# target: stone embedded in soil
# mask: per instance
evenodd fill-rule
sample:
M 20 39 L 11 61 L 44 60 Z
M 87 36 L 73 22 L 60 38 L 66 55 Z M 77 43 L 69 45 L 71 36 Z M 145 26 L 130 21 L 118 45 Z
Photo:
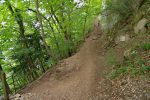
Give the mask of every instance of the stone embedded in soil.
M 134 28 L 134 32 L 137 34 L 140 33 L 145 33 L 146 31 L 145 25 L 147 24 L 148 20 L 144 18 L 143 19 L 142 18 Z
M 120 42 L 125 42 L 130 40 L 130 36 L 127 34 L 123 35 L 121 35 L 116 38 L 115 41 L 118 45 Z
M 97 40 L 97 37 L 92 37 L 92 40 Z
M 32 93 L 27 93 L 25 94 L 24 94 L 20 95 L 22 94 L 17 94 L 13 96 L 11 96 L 10 100 L 30 100 L 27 98 L 33 97 L 31 96 L 35 96 L 36 98 L 36 94 Z

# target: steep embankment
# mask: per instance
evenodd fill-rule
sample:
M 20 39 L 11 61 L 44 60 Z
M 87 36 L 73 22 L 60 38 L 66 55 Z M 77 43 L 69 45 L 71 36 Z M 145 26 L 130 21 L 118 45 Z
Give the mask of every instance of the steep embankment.
M 51 71 L 49 71 L 38 80 L 34 82 L 23 90 L 22 92 L 23 94 L 21 98 L 25 100 L 88 100 L 93 98 L 97 99 L 94 97 L 96 85 L 98 81 L 96 80 L 103 78 L 103 73 L 105 68 L 103 52 L 103 42 L 101 35 L 102 34 L 98 24 L 97 22 L 94 26 L 94 31 L 92 32 L 90 37 L 85 40 L 85 42 L 78 53 L 73 56 L 62 61 L 56 66 L 56 68 Z M 100 70 L 100 72 L 97 71 Z
M 138 34 L 134 34 L 134 26 L 129 24 L 125 25 L 121 25 L 118 27 L 124 27 L 119 29 L 115 28 L 118 34 L 115 38 L 111 43 L 105 40 L 105 34 L 103 35 L 99 27 L 99 22 L 98 24 L 96 20 L 93 31 L 90 35 L 85 41 L 85 42 L 80 49 L 79 52 L 74 55 L 73 56 L 63 60 L 56 66 L 52 69 L 48 71 L 40 78 L 28 86 L 20 92 L 22 95 L 17 94 L 16 97 L 25 100 L 150 100 L 150 88 L 149 84 L 150 82 L 144 75 L 142 76 L 132 77 L 132 72 L 139 72 L 140 67 L 131 67 L 127 65 L 123 67 L 119 68 L 118 65 L 123 65 L 125 62 L 124 56 L 127 59 L 134 47 L 145 44 L 145 42 L 149 44 L 150 36 L 148 32 L 142 35 Z M 148 49 L 146 52 L 144 50 L 144 58 L 145 54 L 149 62 L 149 58 L 150 53 Z M 105 64 L 105 60 L 110 63 L 109 67 Z M 111 80 L 110 78 L 115 76 L 116 78 Z M 111 75 L 107 73 L 112 71 Z M 105 77 L 109 75 L 111 76 L 109 78 Z M 130 62 L 134 59 L 129 59 Z M 150 64 L 148 62 L 145 64 Z M 143 19 L 139 19 L 139 21 Z M 143 27 L 145 28 L 145 24 Z M 149 29 L 146 30 L 149 31 Z M 104 48 L 107 47 L 107 49 Z M 138 27 L 138 22 L 137 25 Z

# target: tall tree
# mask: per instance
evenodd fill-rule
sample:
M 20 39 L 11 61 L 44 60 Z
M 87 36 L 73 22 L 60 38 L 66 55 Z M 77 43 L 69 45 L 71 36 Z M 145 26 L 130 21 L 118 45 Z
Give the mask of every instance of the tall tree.
M 36 6 L 36 10 L 38 19 L 40 24 L 41 30 L 41 34 L 42 40 L 46 49 L 49 56 L 50 58 L 51 56 L 51 52 L 46 42 L 45 38 L 44 29 L 42 21 L 42 18 L 39 11 L 39 1 L 37 0 L 35 2 Z

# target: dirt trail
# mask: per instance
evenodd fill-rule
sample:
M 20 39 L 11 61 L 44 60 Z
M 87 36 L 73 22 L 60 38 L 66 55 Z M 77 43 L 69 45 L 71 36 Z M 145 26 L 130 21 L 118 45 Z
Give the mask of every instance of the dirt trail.
M 61 67 L 56 68 L 55 74 L 52 74 L 49 72 L 42 76 L 41 79 L 40 79 L 33 83 L 29 86 L 23 90 L 23 93 L 28 93 L 35 94 L 27 98 L 24 98 L 24 100 L 96 100 L 96 97 L 94 97 L 94 92 L 96 87 L 97 81 L 97 79 L 101 79 L 103 77 L 104 65 L 104 58 L 101 52 L 103 48 L 102 45 L 103 41 L 100 39 L 102 38 L 101 35 L 102 34 L 99 28 L 99 24 L 95 24 L 94 27 L 95 27 L 93 32 L 92 32 L 90 37 L 85 40 L 85 42 L 78 53 L 75 54 L 75 55 L 64 60 L 62 65 L 61 66 Z M 99 72 L 100 69 L 100 74 Z

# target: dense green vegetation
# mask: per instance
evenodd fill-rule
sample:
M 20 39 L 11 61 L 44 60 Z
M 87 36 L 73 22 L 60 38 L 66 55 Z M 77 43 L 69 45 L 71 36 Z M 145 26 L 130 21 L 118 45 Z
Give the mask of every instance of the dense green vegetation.
M 107 39 L 109 42 L 107 46 L 108 46 L 108 51 L 106 55 L 107 62 L 110 66 L 111 65 L 115 66 L 113 71 L 110 74 L 110 78 L 114 79 L 115 78 L 119 76 L 127 75 L 136 76 L 146 76 L 150 77 L 149 70 L 150 72 L 150 37 L 149 39 L 150 29 L 149 25 L 150 23 L 149 19 L 150 15 L 150 7 L 149 9 L 150 1 L 148 0 L 115 0 L 113 1 L 107 0 L 107 2 L 105 2 L 106 6 L 103 12 L 104 18 L 106 19 L 105 23 L 108 23 L 108 21 L 113 25 L 105 25 L 106 35 Z M 127 34 L 134 40 L 130 43 L 116 43 L 116 38 L 120 36 L 120 35 L 124 35 L 124 37 L 126 33 Z M 117 61 L 117 56 L 115 51 L 117 46 L 124 49 L 125 50 L 126 48 L 126 51 L 124 51 L 124 54 L 127 53 L 127 55 L 124 55 L 123 61 Z M 135 33 L 135 29 L 136 25 L 143 19 L 146 19 L 147 21 L 144 25 L 143 27 L 146 31 Z M 106 15 L 111 15 L 109 16 Z M 142 27 L 142 22 L 141 25 Z M 122 56 L 123 56 L 123 55 L 119 55 Z
M 101 0 L 86 0 L 82 1 L 78 0 L 16 0 L 0 0 L 0 70 L 3 70 L 7 75 L 7 80 L 11 93 L 23 87 L 27 84 L 38 78 L 38 77 L 48 69 L 52 67 L 61 59 L 68 56 L 71 56 L 77 49 L 78 44 L 85 38 L 85 36 L 92 24 L 93 19 L 99 14 L 101 6 Z M 1 83 L 0 84 L 0 96 L 2 92 Z
M 137 46 L 130 51 L 131 53 L 131 55 L 129 57 L 125 58 L 123 63 L 118 65 L 117 66 L 117 70 L 113 71 L 110 75 L 110 79 L 111 77 L 112 79 L 117 77 L 121 75 L 130 74 L 132 76 L 134 76 L 145 75 L 149 77 L 150 75 L 149 70 L 150 72 L 150 58 L 149 60 L 150 56 L 149 57 L 150 53 L 150 41 L 149 43 L 145 43 L 138 46 Z
M 150 1 L 148 0 L 0 0 L 0 71 L 6 72 L 7 80 L 7 84 L 10 90 L 10 93 L 13 93 L 22 88 L 39 77 L 40 75 L 44 73 L 58 63 L 58 61 L 69 56 L 70 56 L 76 52 L 80 43 L 86 38 L 86 33 L 90 32 L 92 29 L 93 20 L 101 13 L 101 25 L 107 42 L 106 46 L 106 59 L 109 66 L 115 66 L 114 70 L 109 74 L 112 79 L 122 75 L 131 75 L 135 76 L 140 75 L 147 75 L 149 78 L 150 64 L 150 43 L 149 39 L 150 29 L 150 7 L 149 9 Z M 117 58 L 117 54 L 114 50 L 116 46 L 120 45 L 119 43 L 116 43 L 116 39 L 121 35 L 127 35 L 134 40 L 132 43 L 122 43 L 121 46 L 124 50 L 124 52 L 128 51 L 126 57 L 122 52 L 123 60 L 118 62 Z M 134 31 L 137 25 L 142 19 L 146 19 L 146 23 L 144 27 L 146 31 L 135 33 Z M 2 85 L 0 79 L 0 96 L 3 92 Z

